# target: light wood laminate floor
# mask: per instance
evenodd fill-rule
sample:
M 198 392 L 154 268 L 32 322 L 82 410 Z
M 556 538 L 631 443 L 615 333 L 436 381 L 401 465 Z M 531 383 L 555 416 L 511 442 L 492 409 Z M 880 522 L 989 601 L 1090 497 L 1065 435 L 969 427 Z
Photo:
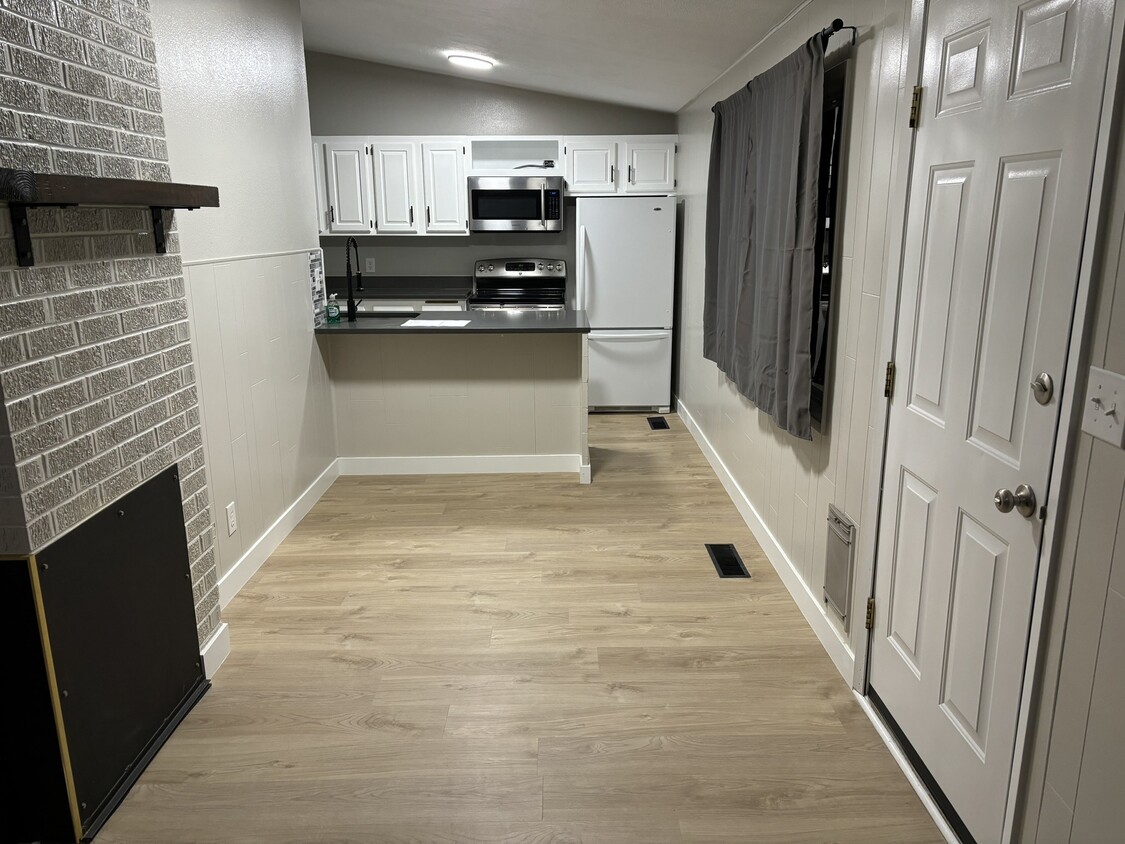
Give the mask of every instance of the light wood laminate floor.
M 594 484 L 581 487 L 571 475 L 341 478 L 226 610 L 234 650 L 208 693 L 167 743 L 99 837 L 98 842 L 866 842 L 939 842 L 941 837 L 789 596 L 680 420 L 670 416 L 671 431 L 651 433 L 641 415 L 591 417 Z M 703 543 L 735 542 L 754 576 L 748 580 L 717 578 Z

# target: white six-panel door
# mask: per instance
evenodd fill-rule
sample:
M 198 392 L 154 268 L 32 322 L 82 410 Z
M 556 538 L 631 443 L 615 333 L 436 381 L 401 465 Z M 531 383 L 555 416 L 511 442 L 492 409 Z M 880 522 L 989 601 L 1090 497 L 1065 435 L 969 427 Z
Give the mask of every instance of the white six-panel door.
M 1001 512 L 993 501 L 997 491 L 1027 485 L 1042 499 L 1047 489 L 1081 252 L 1106 64 L 1111 4 L 1089 0 L 942 0 L 928 3 L 921 110 L 913 168 L 895 357 L 899 372 L 890 412 L 876 575 L 876 605 L 869 682 L 975 838 L 982 843 L 1000 841 L 1011 768 L 1043 513 Z M 1051 375 L 1057 394 L 1043 405 L 1030 385 L 1041 372 Z

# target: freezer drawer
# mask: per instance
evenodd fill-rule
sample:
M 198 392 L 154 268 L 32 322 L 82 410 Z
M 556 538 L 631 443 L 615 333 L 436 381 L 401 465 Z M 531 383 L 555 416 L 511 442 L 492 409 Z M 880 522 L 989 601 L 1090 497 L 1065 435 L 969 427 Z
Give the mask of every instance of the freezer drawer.
M 589 336 L 589 379 L 588 404 L 595 408 L 666 407 L 670 405 L 670 392 L 672 345 L 672 330 L 619 330 L 615 331 L 592 331 Z

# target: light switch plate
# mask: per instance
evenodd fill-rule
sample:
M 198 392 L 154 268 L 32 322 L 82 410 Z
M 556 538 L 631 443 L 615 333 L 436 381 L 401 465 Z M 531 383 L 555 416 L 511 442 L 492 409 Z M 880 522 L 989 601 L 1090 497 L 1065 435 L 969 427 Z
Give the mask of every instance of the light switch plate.
M 237 520 L 235 503 L 231 502 L 226 507 L 227 526 L 228 530 L 228 536 L 232 536 L 237 530 Z
M 1125 375 L 1119 374 L 1095 367 L 1091 367 L 1089 377 L 1087 394 L 1083 412 L 1082 430 L 1119 448 L 1125 448 Z

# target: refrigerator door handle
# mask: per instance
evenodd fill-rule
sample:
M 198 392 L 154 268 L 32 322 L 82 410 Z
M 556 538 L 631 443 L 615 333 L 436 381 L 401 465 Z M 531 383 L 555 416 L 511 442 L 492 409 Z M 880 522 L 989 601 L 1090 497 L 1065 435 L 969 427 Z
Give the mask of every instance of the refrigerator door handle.
M 650 333 L 642 333 L 634 332 L 617 334 L 595 331 L 590 334 L 590 340 L 624 341 L 662 339 L 670 339 L 670 331 L 665 331 Z
M 578 275 L 576 288 L 577 310 L 586 310 L 586 288 L 587 284 L 586 271 L 586 250 L 587 230 L 585 225 L 579 226 L 579 235 L 577 247 L 578 255 Z

